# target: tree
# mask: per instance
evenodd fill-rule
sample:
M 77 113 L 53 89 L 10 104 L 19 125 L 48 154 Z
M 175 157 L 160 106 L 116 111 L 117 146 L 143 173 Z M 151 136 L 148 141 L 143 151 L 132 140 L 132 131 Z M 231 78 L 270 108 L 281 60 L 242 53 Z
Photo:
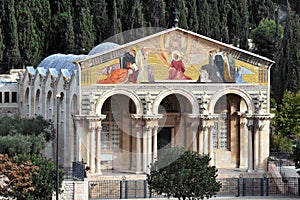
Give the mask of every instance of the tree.
M 271 84 L 274 97 L 277 103 L 281 103 L 282 98 L 285 91 L 287 90 L 296 93 L 300 88 L 300 48 L 299 50 L 300 45 L 299 40 L 300 36 L 299 34 L 300 28 L 300 24 L 299 22 L 300 18 L 294 14 L 288 3 L 287 17 L 284 30 L 282 41 L 278 49 L 276 60 L 276 64 L 271 71 L 273 79 L 271 80 Z
M 287 92 L 284 94 L 283 99 L 281 104 L 279 104 L 278 109 L 275 114 L 273 121 L 274 126 L 275 130 L 274 129 L 274 134 L 271 139 L 272 147 L 278 150 L 282 151 L 291 152 L 292 150 L 293 141 L 300 139 L 300 89 L 297 93 Z
M 250 32 L 250 38 L 253 39 L 253 43 L 255 44 L 255 47 L 253 51 L 254 52 L 262 56 L 264 56 L 271 59 L 274 59 L 275 53 L 277 49 L 276 48 L 276 40 L 275 42 L 276 36 L 276 23 L 273 19 L 266 19 L 261 20 L 258 26 Z M 282 26 L 279 26 L 279 34 L 281 35 L 283 34 L 283 30 Z
M 56 190 L 56 177 L 57 173 L 56 170 L 56 166 L 54 162 L 48 159 L 37 154 L 33 154 L 35 155 L 19 155 L 15 160 L 16 163 L 20 165 L 22 163 L 31 161 L 33 165 L 38 167 L 37 173 L 34 173 L 31 178 L 32 184 L 35 189 L 28 195 L 35 198 L 33 199 L 35 200 L 43 200 L 47 199 L 51 200 L 53 192 Z M 63 178 L 65 173 L 63 169 L 59 169 L 59 188 L 61 188 L 61 185 L 63 181 Z
M 6 197 L 11 197 L 14 199 L 22 200 L 29 199 L 33 199 L 33 196 L 32 198 L 28 198 L 30 195 L 35 189 L 35 188 L 31 179 L 33 175 L 36 175 L 39 168 L 38 167 L 33 165 L 31 161 L 27 161 L 19 164 L 16 163 L 6 155 L 4 154 L 0 154 L 0 169 L 2 177 L 3 180 L 4 178 L 4 187 L 0 187 L 0 195 Z
M 21 118 L 17 116 L 12 117 L 6 116 L 1 118 L 0 119 L 0 153 L 5 154 L 12 156 L 19 154 L 39 154 L 41 150 L 45 148 L 45 144 L 49 141 L 54 139 L 55 135 L 54 136 L 55 131 L 52 123 L 46 120 L 42 117 L 38 116 L 35 118 L 26 119 L 28 118 Z
M 3 10 L 6 12 L 3 14 L 2 21 L 2 29 L 4 36 L 4 44 L 6 48 L 5 47 L 4 54 L 4 60 L 8 61 L 11 65 L 15 66 L 20 64 L 20 56 L 19 43 L 18 36 L 17 23 L 15 11 L 15 5 L 14 0 L 10 1 L 4 1 L 3 6 Z
M 150 174 L 147 174 L 147 179 L 150 189 L 153 190 L 159 194 L 165 193 L 169 197 L 174 197 L 180 199 L 203 199 L 204 197 L 209 198 L 215 195 L 219 191 L 221 187 L 221 183 L 216 180 L 217 174 L 217 169 L 213 166 L 209 166 L 209 161 L 211 160 L 208 155 L 199 155 L 198 153 L 186 150 L 183 148 L 176 147 L 170 148 L 162 152 L 159 152 L 157 161 L 151 165 L 151 169 Z
M 77 53 L 85 53 L 87 49 L 88 50 L 92 49 L 94 47 L 95 39 L 95 28 L 93 23 L 93 19 L 91 11 L 91 6 L 89 1 L 87 0 L 75 0 L 75 15 L 74 19 L 76 19 L 75 24 L 74 22 L 75 40 L 75 48 L 80 51 Z
M 107 11 L 107 3 L 104 1 L 106 0 L 93 0 L 92 7 L 91 11 L 93 16 L 93 22 L 95 25 L 95 35 L 96 39 L 95 40 L 97 44 L 101 43 L 103 40 L 107 39 L 109 32 L 108 33 L 109 27 L 109 21 Z
M 191 0 L 193 1 L 187 1 L 188 13 L 188 24 L 189 30 L 193 31 L 194 32 L 198 32 L 199 26 L 199 20 L 197 14 L 197 7 L 196 0 Z
M 211 33 L 210 26 L 210 8 L 207 2 L 207 0 L 198 0 L 197 3 L 197 13 L 199 17 L 199 33 L 206 36 L 210 36 L 210 31 Z
M 292 159 L 295 163 L 295 167 L 296 169 L 300 169 L 300 140 L 298 140 L 293 148 L 292 154 L 291 157 Z M 300 171 L 298 171 L 297 172 L 300 176 Z

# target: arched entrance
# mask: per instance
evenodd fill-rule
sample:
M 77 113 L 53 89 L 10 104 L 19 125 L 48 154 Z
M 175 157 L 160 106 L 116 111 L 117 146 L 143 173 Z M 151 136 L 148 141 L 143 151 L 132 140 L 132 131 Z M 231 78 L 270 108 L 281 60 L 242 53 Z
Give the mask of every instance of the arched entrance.
M 106 168 L 108 170 L 114 169 L 123 170 L 130 170 L 132 167 L 134 157 L 132 152 L 136 149 L 135 144 L 136 137 L 132 133 L 132 129 L 131 114 L 136 114 L 136 108 L 135 104 L 132 99 L 125 95 L 121 94 L 117 94 L 107 98 L 104 102 L 101 109 L 101 114 L 107 116 L 102 122 L 101 139 L 101 168 L 104 173 Z
M 223 167 L 238 168 L 241 166 L 241 150 L 242 146 L 241 141 L 242 134 L 246 134 L 241 132 L 240 119 L 240 112 L 246 110 L 246 104 L 242 97 L 236 94 L 229 93 L 222 96 L 216 103 L 214 107 L 214 113 L 218 117 L 214 120 L 212 128 L 212 139 L 214 152 L 216 153 L 217 158 L 215 159 L 217 163 L 215 164 L 219 167 Z
M 157 143 L 158 151 L 167 148 L 175 146 L 179 146 L 188 147 L 192 144 L 192 135 L 190 130 L 186 127 L 186 123 L 185 113 L 192 113 L 192 106 L 188 99 L 184 96 L 180 94 L 169 94 L 161 100 L 158 109 L 158 113 L 163 115 L 163 118 L 159 120 L 159 129 L 157 135 Z

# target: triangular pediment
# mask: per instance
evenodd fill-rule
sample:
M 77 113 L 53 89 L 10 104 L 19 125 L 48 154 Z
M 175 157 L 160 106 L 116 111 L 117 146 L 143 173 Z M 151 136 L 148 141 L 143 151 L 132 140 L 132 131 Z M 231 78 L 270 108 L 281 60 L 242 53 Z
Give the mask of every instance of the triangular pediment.
M 134 41 L 104 52 L 90 56 L 83 60 L 78 61 L 82 71 L 81 75 L 82 85 L 103 84 L 151 83 L 174 82 L 225 83 L 258 84 L 267 84 L 268 78 L 268 69 L 274 62 L 269 59 L 238 48 L 186 30 L 179 28 L 172 28 Z

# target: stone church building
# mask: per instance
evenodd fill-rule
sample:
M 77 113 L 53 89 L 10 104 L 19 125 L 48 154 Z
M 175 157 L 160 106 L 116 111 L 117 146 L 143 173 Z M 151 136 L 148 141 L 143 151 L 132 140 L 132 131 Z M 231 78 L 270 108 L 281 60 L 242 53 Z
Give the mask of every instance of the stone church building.
M 210 164 L 219 168 L 234 169 L 239 168 L 246 171 L 259 171 L 264 172 L 267 168 L 267 159 L 269 155 L 270 113 L 270 71 L 273 61 L 252 53 L 180 28 L 175 27 L 122 45 L 114 43 L 103 43 L 93 48 L 88 55 L 71 55 L 55 54 L 46 58 L 36 67 L 27 67 L 19 77 L 18 86 L 18 102 L 20 115 L 26 117 L 41 115 L 46 119 L 53 121 L 57 129 L 59 162 L 61 166 L 71 167 L 73 161 L 84 161 L 90 168 L 90 174 L 103 174 L 108 170 L 112 170 L 135 173 L 148 173 L 150 163 L 155 161 L 160 152 L 169 147 L 182 146 L 202 154 L 208 154 L 212 158 Z M 44 155 L 55 160 L 56 152 L 56 139 L 46 147 Z

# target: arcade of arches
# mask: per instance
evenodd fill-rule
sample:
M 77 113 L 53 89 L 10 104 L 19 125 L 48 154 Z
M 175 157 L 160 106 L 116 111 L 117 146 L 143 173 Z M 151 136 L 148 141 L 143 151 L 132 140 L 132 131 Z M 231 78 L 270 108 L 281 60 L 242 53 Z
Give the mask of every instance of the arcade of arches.
M 104 98 L 99 95 L 95 116 L 88 119 L 89 127 L 86 137 L 86 147 L 76 147 L 80 149 L 78 157 L 87 161 L 91 168 L 91 173 L 102 173 L 108 170 L 114 170 L 138 173 L 144 173 L 148 172 L 150 163 L 154 162 L 157 158 L 157 154 L 164 149 L 174 146 L 182 146 L 202 154 L 209 154 L 212 159 L 210 163 L 218 168 L 241 168 L 247 170 L 259 170 L 264 171 L 266 167 L 266 158 L 269 154 L 263 150 L 269 144 L 262 141 L 269 135 L 264 126 L 269 123 L 269 117 L 262 117 L 248 113 L 252 108 L 255 103 L 246 100 L 238 94 L 230 93 L 225 93 L 216 99 L 211 98 L 207 98 L 208 101 L 204 101 L 206 94 L 199 100 L 188 97 L 183 92 L 179 93 L 168 93 L 163 96 L 148 93 L 142 97 L 138 101 L 131 96 L 124 94 L 114 94 Z

